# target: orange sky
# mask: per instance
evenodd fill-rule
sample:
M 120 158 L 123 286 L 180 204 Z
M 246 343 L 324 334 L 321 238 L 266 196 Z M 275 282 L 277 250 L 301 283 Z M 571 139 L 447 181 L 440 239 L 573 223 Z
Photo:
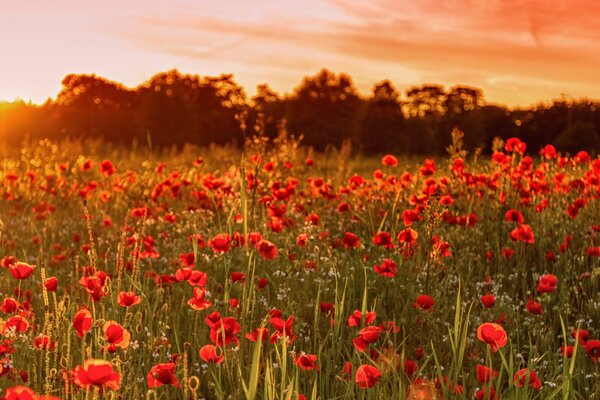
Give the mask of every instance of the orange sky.
M 252 94 L 257 83 L 267 82 L 279 92 L 289 92 L 307 75 L 315 73 L 322 67 L 350 74 L 361 92 L 367 95 L 374 82 L 388 77 L 401 89 L 420 83 L 467 84 L 482 88 L 488 101 L 518 105 L 525 105 L 562 96 L 600 98 L 600 2 L 581 0 L 377 0 L 370 1 L 330 0 L 221 0 L 217 1 L 149 0 L 72 0 L 0 1 L 0 99 L 21 98 L 39 103 L 58 94 L 62 77 L 69 73 L 93 73 L 134 86 L 160 71 L 176 68 L 183 72 L 212 76 L 228 71 Z

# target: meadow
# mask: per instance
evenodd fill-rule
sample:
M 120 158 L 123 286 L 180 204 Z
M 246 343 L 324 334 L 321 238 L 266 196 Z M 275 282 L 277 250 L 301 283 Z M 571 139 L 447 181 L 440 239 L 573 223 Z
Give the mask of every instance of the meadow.
M 600 399 L 600 159 L 583 151 L 570 155 L 558 154 L 552 146 L 531 150 L 520 139 L 496 140 L 491 154 L 465 152 L 458 134 L 446 157 L 431 159 L 389 154 L 374 158 L 358 157 L 347 147 L 318 154 L 302 146 L 292 137 L 282 136 L 272 142 L 255 137 L 242 150 L 222 147 L 152 150 L 143 145 L 131 149 L 98 142 L 40 142 L 0 150 L 0 290 L 0 396 L 5 399 L 314 399 Z

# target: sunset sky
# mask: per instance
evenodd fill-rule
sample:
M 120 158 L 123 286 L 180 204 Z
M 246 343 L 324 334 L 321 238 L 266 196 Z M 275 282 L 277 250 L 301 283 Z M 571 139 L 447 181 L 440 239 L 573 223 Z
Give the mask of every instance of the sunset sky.
M 376 0 L 372 1 L 314 0 L 291 1 L 275 0 L 222 0 L 218 1 L 150 0 L 116 1 L 21 0 L 0 2 L 0 99 L 12 100 L 18 98 L 39 103 L 58 94 L 62 77 L 69 73 L 92 73 L 133 86 L 145 81 L 155 73 L 175 68 L 183 72 L 204 75 L 232 73 L 251 95 L 257 84 L 267 82 L 280 93 L 291 92 L 304 76 L 314 74 L 322 67 L 351 74 L 361 93 L 368 94 L 375 81 L 388 78 L 400 89 L 421 83 L 466 84 L 481 87 L 488 101 L 512 105 L 527 105 L 560 97 L 600 97 L 600 2 L 581 0 Z

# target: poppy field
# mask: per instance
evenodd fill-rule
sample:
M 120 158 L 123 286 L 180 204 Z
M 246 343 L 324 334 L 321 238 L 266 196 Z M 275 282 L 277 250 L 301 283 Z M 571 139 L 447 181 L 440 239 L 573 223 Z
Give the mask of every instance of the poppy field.
M 496 140 L 490 154 L 463 151 L 460 135 L 456 135 L 446 157 L 431 159 L 389 154 L 376 158 L 354 156 L 346 148 L 315 154 L 292 138 L 249 140 L 244 149 L 187 147 L 173 150 L 127 149 L 101 143 L 41 141 L 3 152 L 0 165 L 0 399 L 281 399 L 600 399 L 600 158 L 583 150 L 573 155 L 560 154 L 550 145 L 534 150 L 518 139 Z

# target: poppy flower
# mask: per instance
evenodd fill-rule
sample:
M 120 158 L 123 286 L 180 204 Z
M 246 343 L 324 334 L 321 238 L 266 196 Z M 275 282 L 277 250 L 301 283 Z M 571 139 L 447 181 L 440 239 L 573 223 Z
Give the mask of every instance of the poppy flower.
M 317 359 L 317 355 L 302 353 L 295 358 L 295 364 L 304 370 L 308 370 L 306 371 L 317 369 L 318 371 L 319 367 L 316 364 Z
M 598 362 L 600 359 L 600 340 L 588 340 L 585 344 L 584 348 L 586 352 L 591 359 L 594 363 Z
M 91 312 L 85 308 L 81 308 L 74 316 L 73 325 L 76 332 L 79 337 L 83 337 L 90 329 L 92 325 L 93 321 Z
M 541 381 L 533 370 L 529 370 L 529 377 L 527 380 L 527 373 L 528 369 L 524 368 L 516 372 L 513 379 L 515 386 L 519 387 L 523 387 L 527 384 L 536 390 L 539 390 L 541 387 Z
M 508 152 L 516 152 L 521 155 L 524 155 L 525 152 L 527 147 L 526 143 L 515 137 L 512 137 L 506 140 L 505 149 Z
M 358 331 L 358 337 L 353 340 L 353 342 L 355 349 L 361 352 L 364 352 L 368 346 L 378 340 L 381 332 L 381 328 L 374 326 L 368 326 Z
M 374 271 L 378 274 L 384 277 L 392 278 L 396 276 L 397 272 L 397 265 L 393 260 L 389 259 L 384 259 L 381 265 L 375 265 L 374 267 Z
M 1 311 L 6 314 L 10 314 L 14 313 L 18 310 L 20 306 L 19 302 L 15 299 L 11 297 L 8 297 L 4 299 L 0 308 Z
M 2 326 L 2 334 L 5 335 L 9 332 L 12 331 L 20 333 L 28 331 L 31 326 L 28 320 L 24 317 L 20 315 L 14 315 L 6 320 Z
M 225 253 L 229 252 L 231 245 L 231 240 L 229 234 L 218 234 L 212 238 L 208 243 L 214 253 L 219 254 Z
M 525 224 L 521 224 L 516 228 L 511 231 L 509 236 L 512 241 L 521 241 L 528 244 L 531 244 L 535 243 L 534 235 L 532 229 L 529 225 Z
M 499 325 L 495 323 L 491 323 L 487 322 L 480 325 L 477 330 L 477 336 L 479 340 L 489 345 L 493 352 L 497 352 L 499 348 L 505 347 L 508 338 L 506 331 Z
M 237 333 L 241 331 L 241 327 L 235 318 L 231 317 L 227 317 L 225 318 L 221 318 L 219 322 L 215 324 L 211 327 L 210 335 L 210 340 L 215 344 L 220 347 L 227 345 L 233 342 L 237 345 L 240 343 L 237 337 Z
M 574 346 L 568 345 L 562 345 L 559 350 L 563 357 L 570 358 L 573 356 L 574 350 Z
M 211 306 L 211 303 L 205 299 L 205 290 L 202 288 L 194 287 L 193 292 L 193 297 L 188 300 L 187 304 L 195 310 L 199 311 L 207 308 Z
M 131 337 L 130 333 L 121 325 L 115 321 L 106 321 L 103 327 L 104 336 L 105 340 L 108 344 L 107 348 L 110 353 L 116 351 L 117 347 L 125 349 L 129 346 Z
M 34 347 L 39 350 L 50 350 L 55 348 L 56 346 L 56 341 L 52 340 L 48 335 L 40 335 L 34 339 Z
M 382 231 L 375 235 L 372 240 L 374 245 L 382 246 L 388 249 L 393 249 L 395 246 L 392 240 L 392 236 L 387 232 Z
M 28 387 L 19 385 L 13 387 L 7 388 L 3 398 L 1 399 L 8 400 L 60 400 L 60 398 L 54 396 L 48 395 L 37 395 L 33 390 Z
M 381 376 L 381 372 L 377 368 L 370 365 L 362 365 L 357 368 L 355 377 L 355 381 L 357 385 L 361 388 L 365 389 L 370 388 L 376 385 L 378 381 Z
M 141 302 L 141 298 L 134 293 L 136 292 L 131 291 L 127 292 L 123 291 L 119 293 L 118 298 L 118 302 L 120 306 L 125 307 L 131 307 L 131 306 L 139 304 Z
M 528 311 L 533 314 L 539 315 L 543 314 L 543 309 L 541 304 L 533 299 L 531 299 L 527 302 L 526 307 L 527 311 Z
M 354 234 L 350 232 L 345 232 L 343 240 L 344 245 L 346 249 L 356 248 L 358 247 L 360 243 L 360 239 Z
M 515 222 L 521 224 L 524 222 L 524 218 L 522 214 L 522 213 L 517 210 L 511 209 L 512 210 L 508 210 L 505 214 L 505 220 L 511 222 Z
M 100 163 L 100 171 L 103 175 L 108 176 L 112 175 L 116 172 L 116 168 L 115 167 L 110 160 L 105 160 Z
M 250 332 L 245 335 L 245 338 L 252 342 L 257 342 L 258 340 L 263 341 L 267 338 L 268 334 L 268 329 L 266 328 L 256 328 L 254 331 Z
M 217 355 L 217 347 L 211 344 L 207 344 L 199 350 L 199 354 L 200 358 L 206 362 L 210 362 L 215 364 L 219 364 L 224 361 L 224 355 Z
M 71 371 L 74 383 L 78 386 L 85 389 L 95 386 L 101 389 L 106 389 L 119 390 L 121 377 L 114 369 L 112 363 L 108 361 L 99 359 L 89 359 L 84 362 L 83 366 L 78 366 Z
M 381 160 L 382 165 L 386 166 L 395 167 L 398 165 L 398 160 L 395 156 L 388 154 L 386 155 L 384 155 Z
M 413 305 L 414 308 L 420 309 L 426 311 L 432 311 L 435 304 L 435 301 L 431 296 L 423 294 L 417 297 L 415 302 Z
M 56 277 L 49 277 L 43 281 L 43 283 L 47 291 L 48 290 L 50 292 L 54 292 L 57 290 L 58 280 Z
M 482 303 L 486 308 L 490 308 L 494 306 L 495 302 L 495 298 L 494 295 L 490 294 L 486 294 L 486 295 L 481 296 L 480 300 Z
M 285 338 L 289 339 L 290 343 L 294 341 L 295 337 L 292 331 L 294 320 L 294 316 L 289 316 L 287 320 L 283 320 L 282 318 L 278 317 L 272 317 L 269 322 L 271 326 L 276 330 L 270 337 L 270 342 L 273 343 L 279 339 Z
M 574 339 L 578 340 L 583 347 L 589 338 L 589 332 L 588 330 L 580 329 L 576 329 L 572 331 L 571 335 Z
M 412 245 L 416 244 L 417 240 L 419 236 L 417 231 L 416 231 L 411 228 L 407 228 L 398 233 L 397 237 L 397 241 L 401 244 L 405 244 Z
M 274 244 L 267 240 L 264 239 L 259 241 L 257 245 L 258 253 L 263 259 L 267 260 L 271 260 L 275 259 L 278 255 L 278 249 Z
M 558 279 L 555 275 L 551 274 L 546 274 L 541 276 L 540 275 L 537 291 L 541 293 L 549 293 L 553 292 L 557 289 L 558 285 Z
M 477 364 L 476 369 L 478 383 L 485 383 L 489 381 L 492 377 L 496 378 L 498 376 L 499 372 L 489 367 L 479 364 Z
M 35 265 L 31 265 L 23 262 L 16 262 L 9 265 L 9 269 L 11 273 L 14 278 L 20 280 L 24 280 L 30 277 L 33 273 L 36 267 Z
M 418 221 L 422 219 L 422 217 L 417 210 L 411 209 L 402 212 L 402 216 L 403 222 L 406 227 L 408 227 L 412 226 L 412 223 Z
M 359 326 L 362 322 L 362 317 L 363 317 L 362 313 L 358 310 L 356 310 L 348 317 L 347 322 L 349 327 Z M 373 323 L 376 317 L 376 313 L 374 312 L 366 312 L 365 315 L 365 325 L 369 325 Z
M 178 388 L 181 387 L 179 382 L 175 374 L 175 363 L 160 363 L 153 366 L 148 373 L 147 378 L 148 387 L 152 389 L 163 385 L 170 385 Z
M 495 389 L 492 387 L 488 388 L 486 388 L 480 389 L 476 391 L 475 396 L 476 400 L 497 400 L 501 399 L 496 395 Z

